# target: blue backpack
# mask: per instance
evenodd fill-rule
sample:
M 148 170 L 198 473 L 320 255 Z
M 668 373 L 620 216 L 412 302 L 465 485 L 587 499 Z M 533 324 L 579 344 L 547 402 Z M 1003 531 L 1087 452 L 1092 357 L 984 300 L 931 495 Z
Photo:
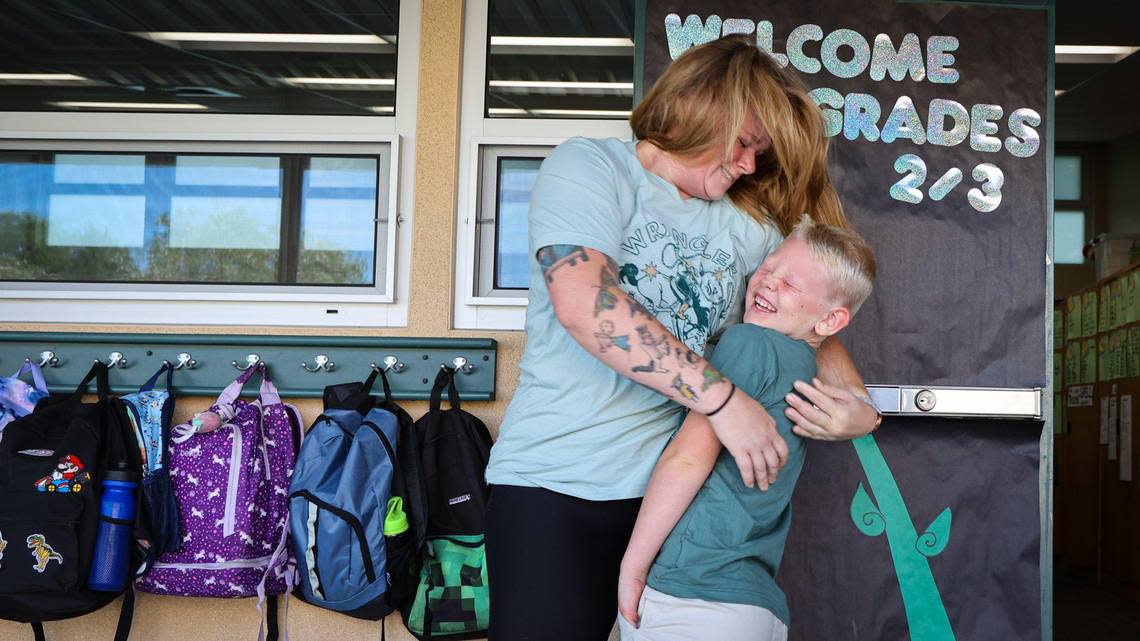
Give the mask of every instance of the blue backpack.
M 328 409 L 316 420 L 302 444 L 294 470 L 289 492 L 289 523 L 292 546 L 297 565 L 299 596 L 309 603 L 359 618 L 378 620 L 393 610 L 389 593 L 389 562 L 384 527 L 395 469 L 398 423 L 394 413 L 374 407 L 365 414 L 353 409 Z

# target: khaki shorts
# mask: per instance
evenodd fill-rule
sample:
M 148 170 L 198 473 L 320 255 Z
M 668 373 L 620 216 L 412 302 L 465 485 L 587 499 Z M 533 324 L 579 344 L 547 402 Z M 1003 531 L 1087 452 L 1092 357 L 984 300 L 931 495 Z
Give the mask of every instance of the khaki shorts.
M 758 606 L 679 598 L 655 590 L 646 586 L 637 609 L 641 619 L 640 628 L 634 628 L 619 612 L 618 625 L 622 641 L 787 641 L 787 626 L 768 610 Z

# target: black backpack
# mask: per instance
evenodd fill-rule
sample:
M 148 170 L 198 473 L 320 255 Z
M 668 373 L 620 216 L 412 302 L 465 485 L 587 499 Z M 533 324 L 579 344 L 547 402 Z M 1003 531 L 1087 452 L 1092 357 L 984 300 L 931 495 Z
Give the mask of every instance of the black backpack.
M 460 399 L 454 383 L 455 369 L 441 368 L 432 389 L 429 412 L 416 422 L 428 513 L 426 555 L 413 605 L 405 614 L 405 626 L 420 639 L 436 638 L 459 639 L 485 636 L 489 620 L 489 594 L 485 558 L 484 535 L 485 510 L 489 493 L 485 472 L 492 444 L 488 429 L 478 418 L 460 408 Z M 440 409 L 441 394 L 446 387 L 451 408 Z
M 374 408 L 384 409 L 396 416 L 398 427 L 396 448 L 395 473 L 392 482 L 391 495 L 403 498 L 403 508 L 409 523 L 408 536 L 401 535 L 398 540 L 388 540 L 387 555 L 387 568 L 390 584 L 386 599 L 391 610 L 406 611 L 411 605 L 418 582 L 427 528 L 427 509 L 423 481 L 420 471 L 420 456 L 415 424 L 409 414 L 393 400 L 389 383 L 382 369 L 374 369 L 366 380 L 327 386 L 324 392 L 324 409 L 354 409 L 364 415 Z M 378 375 L 383 385 L 383 398 L 370 394 Z M 375 615 L 361 618 L 376 619 Z
M 0 540 L 0 618 L 32 624 L 36 639 L 43 639 L 42 622 L 80 616 L 99 609 L 122 593 L 89 590 L 87 586 L 100 519 L 100 505 L 103 475 L 113 465 L 124 461 L 131 470 L 142 469 L 138 448 L 127 446 L 133 434 L 120 401 L 108 397 L 107 366 L 97 361 L 72 395 L 54 395 L 41 400 L 32 413 L 7 425 L 0 448 Z M 126 641 L 133 612 L 133 595 L 129 580 L 115 641 Z M 81 401 L 93 377 L 97 385 L 98 400 L 92 404 Z M 139 559 L 137 552 L 129 565 L 128 578 L 136 572 Z M 136 515 L 142 502 L 136 489 Z

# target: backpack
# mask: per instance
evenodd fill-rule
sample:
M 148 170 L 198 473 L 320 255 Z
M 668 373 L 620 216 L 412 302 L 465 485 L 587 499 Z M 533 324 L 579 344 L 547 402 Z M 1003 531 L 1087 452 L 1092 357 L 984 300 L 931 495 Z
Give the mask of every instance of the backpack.
M 87 581 L 92 569 L 100 520 L 100 502 L 104 472 L 113 464 L 126 464 L 127 469 L 140 470 L 139 452 L 128 439 L 133 439 L 121 404 L 108 396 L 107 365 L 96 362 L 72 395 L 40 398 L 33 412 L 8 424 L 0 449 L 0 527 L 0 618 L 31 623 L 37 639 L 43 639 L 42 621 L 65 619 L 96 611 L 123 593 L 87 589 Z M 128 583 L 115 640 L 125 641 L 129 633 L 134 596 Z M 98 400 L 92 404 L 81 402 L 91 380 L 96 379 Z M 128 577 L 134 572 L 138 560 L 128 561 Z
M 167 464 L 167 447 L 170 441 L 171 420 L 175 404 L 172 384 L 173 366 L 165 362 L 160 369 L 140 387 L 139 391 L 120 398 L 131 426 L 142 457 L 141 508 L 137 513 L 141 529 L 145 529 L 143 555 L 135 577 L 141 576 L 150 569 L 156 559 L 168 551 L 177 552 L 180 546 L 179 509 L 170 481 Z M 166 372 L 166 389 L 154 389 L 155 383 Z
M 16 419 L 30 414 L 39 400 L 49 394 L 40 366 L 27 360 L 12 377 L 0 377 L 0 440 L 7 424 Z M 27 383 L 19 378 L 23 374 L 31 372 L 34 386 Z
M 288 488 L 301 435 L 299 412 L 293 407 L 282 402 L 263 364 L 248 369 L 224 390 L 210 410 L 222 416 L 223 424 L 214 431 L 199 433 L 189 424 L 174 426 L 169 451 L 169 478 L 179 505 L 180 548 L 165 552 L 136 584 L 141 590 L 155 594 L 231 598 L 258 596 L 259 611 L 264 596 L 289 593 L 293 576 L 287 542 Z M 238 398 L 243 387 L 256 371 L 262 378 L 259 397 L 251 402 Z
M 409 606 L 418 578 L 418 540 L 425 528 L 414 428 L 411 418 L 391 400 L 391 390 L 382 371 L 375 369 L 366 381 L 327 386 L 324 393 L 325 411 L 313 424 L 299 455 L 290 490 L 290 529 L 294 556 L 297 560 L 299 596 L 310 603 L 359 618 L 377 620 L 394 610 Z M 407 522 L 404 531 L 385 533 L 385 520 L 393 504 L 404 511 Z M 382 377 L 385 394 L 383 402 L 368 394 L 378 374 Z
M 426 555 L 413 604 L 405 618 L 405 624 L 413 634 L 422 639 L 445 637 L 451 639 L 484 637 L 489 622 L 489 592 L 484 543 L 484 514 L 489 492 L 484 476 L 492 441 L 487 428 L 478 418 L 460 409 L 460 399 L 454 383 L 454 370 L 444 367 L 437 376 L 432 390 L 429 411 L 416 422 L 428 511 Z M 440 409 L 440 396 L 446 386 L 451 409 Z

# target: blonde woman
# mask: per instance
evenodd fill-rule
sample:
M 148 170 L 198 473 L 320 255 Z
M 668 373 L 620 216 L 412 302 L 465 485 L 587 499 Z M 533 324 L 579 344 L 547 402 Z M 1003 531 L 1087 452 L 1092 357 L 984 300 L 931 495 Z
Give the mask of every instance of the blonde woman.
M 573 139 L 557 147 L 545 161 L 534 186 L 530 211 L 531 286 L 520 380 L 491 455 L 486 478 L 493 487 L 487 515 L 487 550 L 491 596 L 491 641 L 605 640 L 616 618 L 617 572 L 653 467 L 685 409 L 706 414 L 717 437 L 734 458 L 745 485 L 765 490 L 786 460 L 788 449 L 765 409 L 704 360 L 706 342 L 728 324 L 738 322 L 745 304 L 764 306 L 763 301 L 744 301 L 744 282 L 805 211 L 819 223 L 848 225 L 826 171 L 827 145 L 820 112 L 799 81 L 743 37 L 729 37 L 691 49 L 669 66 L 630 117 L 636 141 Z M 843 347 L 830 338 L 818 350 L 819 381 L 796 383 L 809 402 L 789 398 L 788 416 L 801 436 L 827 440 L 851 438 L 873 431 L 878 419 L 855 368 Z

